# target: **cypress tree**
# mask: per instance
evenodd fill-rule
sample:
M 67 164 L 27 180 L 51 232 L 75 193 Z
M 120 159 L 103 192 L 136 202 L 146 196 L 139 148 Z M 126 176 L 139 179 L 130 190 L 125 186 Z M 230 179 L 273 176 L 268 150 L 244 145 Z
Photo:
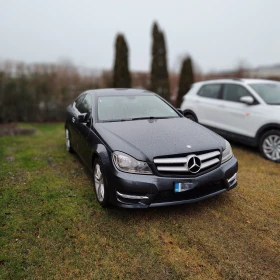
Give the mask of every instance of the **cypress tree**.
M 166 51 L 164 33 L 160 31 L 156 22 L 153 24 L 152 33 L 153 40 L 152 49 L 152 53 L 151 76 L 151 82 L 150 89 L 160 95 L 168 101 L 170 100 L 169 81 L 167 66 L 166 55 Z
M 116 48 L 115 54 L 115 58 L 113 78 L 113 87 L 118 88 L 130 88 L 131 86 L 131 79 L 128 67 L 128 48 L 124 37 L 122 34 L 118 34 L 116 39 L 115 50 Z
M 156 22 L 155 22 L 152 29 L 152 35 L 153 39 L 152 48 L 152 56 L 151 75 L 151 83 L 150 87 L 151 91 L 156 92 L 157 92 L 157 77 L 158 59 L 157 53 L 158 45 L 158 37 L 159 32 L 158 27 Z
M 181 72 L 179 82 L 179 86 L 177 100 L 177 107 L 179 108 L 183 100 L 183 97 L 189 90 L 194 81 L 194 76 L 192 64 L 192 61 L 190 57 L 186 57 L 182 63 Z

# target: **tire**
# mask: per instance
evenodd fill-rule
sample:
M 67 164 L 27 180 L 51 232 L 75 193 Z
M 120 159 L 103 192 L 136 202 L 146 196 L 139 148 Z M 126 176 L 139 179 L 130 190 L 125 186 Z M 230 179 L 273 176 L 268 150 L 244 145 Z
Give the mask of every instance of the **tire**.
M 263 157 L 267 159 L 275 162 L 280 163 L 280 130 L 271 130 L 266 132 L 261 136 L 259 144 L 259 150 Z
M 71 136 L 69 131 L 67 127 L 65 129 L 65 141 L 66 149 L 69 153 L 73 153 L 73 150 L 71 142 Z
M 184 116 L 189 119 L 195 122 L 197 122 L 197 119 L 193 114 L 189 113 L 184 113 Z
M 108 197 L 108 192 L 107 181 L 105 175 L 103 166 L 100 159 L 98 158 L 94 161 L 93 165 L 94 183 L 94 188 L 97 200 L 99 204 L 103 207 L 104 207 L 108 206 L 109 202 Z

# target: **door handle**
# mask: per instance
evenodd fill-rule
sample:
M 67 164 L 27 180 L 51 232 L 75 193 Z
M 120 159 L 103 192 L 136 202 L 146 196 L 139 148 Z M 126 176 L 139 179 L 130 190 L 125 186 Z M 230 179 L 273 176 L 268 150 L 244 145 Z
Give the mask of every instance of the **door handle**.
M 217 106 L 221 108 L 226 108 L 226 106 L 221 104 Z

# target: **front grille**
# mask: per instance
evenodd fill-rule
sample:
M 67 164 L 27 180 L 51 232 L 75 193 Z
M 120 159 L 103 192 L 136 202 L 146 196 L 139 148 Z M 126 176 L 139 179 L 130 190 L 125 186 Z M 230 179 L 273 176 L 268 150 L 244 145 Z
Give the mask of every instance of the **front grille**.
M 158 158 L 154 158 L 154 162 L 158 171 L 161 173 L 166 175 L 169 174 L 174 175 L 172 174 L 183 175 L 198 173 L 204 171 L 220 164 L 220 151 L 216 150 L 211 152 L 196 154 L 192 154 L 182 157 L 172 157 Z M 189 165 L 189 161 L 194 157 L 195 157 L 199 159 L 200 168 L 197 172 L 197 170 L 190 170 Z
M 171 190 L 165 191 L 160 191 L 156 196 L 153 202 L 154 203 L 174 202 L 175 201 L 185 201 L 200 198 L 211 194 L 219 191 L 225 189 L 225 187 L 222 181 L 214 181 L 201 186 L 199 186 L 191 190 L 183 192 L 177 193 Z

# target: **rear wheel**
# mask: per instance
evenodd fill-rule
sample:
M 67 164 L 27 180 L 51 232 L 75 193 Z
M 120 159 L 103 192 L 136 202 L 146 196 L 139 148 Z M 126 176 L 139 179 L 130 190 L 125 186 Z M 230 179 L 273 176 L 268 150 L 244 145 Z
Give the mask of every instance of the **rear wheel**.
M 259 147 L 261 153 L 265 158 L 275 162 L 280 162 L 280 131 L 278 130 L 270 130 L 263 134 L 260 140 Z
M 71 138 L 70 133 L 67 127 L 65 130 L 65 140 L 66 150 L 71 153 L 73 152 L 72 146 L 71 143 Z
M 103 167 L 100 159 L 99 158 L 95 160 L 93 165 L 94 177 L 94 186 L 97 199 L 99 203 L 102 207 L 106 207 L 108 204 L 108 195 L 107 184 L 104 172 L 103 171 Z

